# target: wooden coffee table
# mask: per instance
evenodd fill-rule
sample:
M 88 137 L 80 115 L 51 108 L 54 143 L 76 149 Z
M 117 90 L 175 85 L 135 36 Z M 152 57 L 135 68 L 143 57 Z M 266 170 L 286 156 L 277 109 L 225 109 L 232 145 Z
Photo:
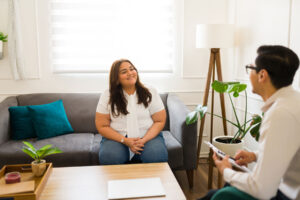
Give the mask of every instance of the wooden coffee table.
M 138 198 L 141 199 L 159 199 L 182 200 L 186 199 L 184 194 L 181 189 L 168 164 L 166 163 L 153 163 L 149 164 L 138 164 L 118 165 L 96 166 L 74 167 L 53 168 L 53 170 L 45 187 L 40 198 L 42 200 L 84 200 L 98 200 L 107 199 L 107 183 L 109 180 L 122 179 L 145 178 L 156 177 L 160 177 L 161 181 L 166 192 L 166 197 L 146 198 Z

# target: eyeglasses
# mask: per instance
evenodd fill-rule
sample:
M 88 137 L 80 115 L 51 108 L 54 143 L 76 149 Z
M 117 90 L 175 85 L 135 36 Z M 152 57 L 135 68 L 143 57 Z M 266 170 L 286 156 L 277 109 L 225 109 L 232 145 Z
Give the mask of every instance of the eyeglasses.
M 259 69 L 258 68 L 251 65 L 247 65 L 245 66 L 246 72 L 248 75 L 250 73 L 249 69 L 259 71 Z

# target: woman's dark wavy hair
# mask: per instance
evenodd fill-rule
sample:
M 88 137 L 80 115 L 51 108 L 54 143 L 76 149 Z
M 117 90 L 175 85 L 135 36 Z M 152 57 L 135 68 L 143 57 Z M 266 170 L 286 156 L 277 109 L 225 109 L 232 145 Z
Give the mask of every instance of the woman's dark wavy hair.
M 149 90 L 148 88 L 147 88 L 140 82 L 138 72 L 135 66 L 129 60 L 125 59 L 119 59 L 121 60 L 116 60 L 112 65 L 110 70 L 109 79 L 109 88 L 110 96 L 109 101 L 111 108 L 112 113 L 115 117 L 120 115 L 121 114 L 127 115 L 129 113 L 127 109 L 127 103 L 128 103 L 124 95 L 122 87 L 119 81 L 119 71 L 120 67 L 123 62 L 127 62 L 131 64 L 137 72 L 137 80 L 135 85 L 136 87 L 136 91 L 138 98 L 138 104 L 142 104 L 147 108 L 152 99 L 152 95 Z

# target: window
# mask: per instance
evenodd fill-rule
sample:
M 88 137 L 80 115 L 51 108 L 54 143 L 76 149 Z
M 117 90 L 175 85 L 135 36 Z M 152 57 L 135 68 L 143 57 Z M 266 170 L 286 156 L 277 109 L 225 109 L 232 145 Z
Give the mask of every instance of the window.
M 172 72 L 176 57 L 176 7 L 175 3 L 179 0 L 51 0 L 50 13 L 50 25 L 51 31 L 50 35 L 51 47 L 50 57 L 54 73 L 69 73 L 108 72 L 113 61 L 120 58 L 127 58 L 132 61 L 141 72 Z

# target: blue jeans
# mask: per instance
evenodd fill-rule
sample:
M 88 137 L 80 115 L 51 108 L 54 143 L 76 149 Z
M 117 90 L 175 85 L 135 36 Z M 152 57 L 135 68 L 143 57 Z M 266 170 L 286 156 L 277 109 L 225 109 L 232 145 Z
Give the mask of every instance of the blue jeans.
M 100 165 L 106 165 L 123 164 L 128 163 L 130 162 L 129 153 L 129 148 L 125 145 L 121 143 L 113 141 L 103 137 L 101 142 L 100 144 L 99 159 Z M 156 137 L 149 141 L 144 145 L 144 149 L 141 153 L 140 155 L 136 154 L 133 156 L 132 161 L 137 162 L 148 163 L 163 162 L 167 162 L 168 160 L 168 154 L 167 150 L 162 133 L 159 133 Z

